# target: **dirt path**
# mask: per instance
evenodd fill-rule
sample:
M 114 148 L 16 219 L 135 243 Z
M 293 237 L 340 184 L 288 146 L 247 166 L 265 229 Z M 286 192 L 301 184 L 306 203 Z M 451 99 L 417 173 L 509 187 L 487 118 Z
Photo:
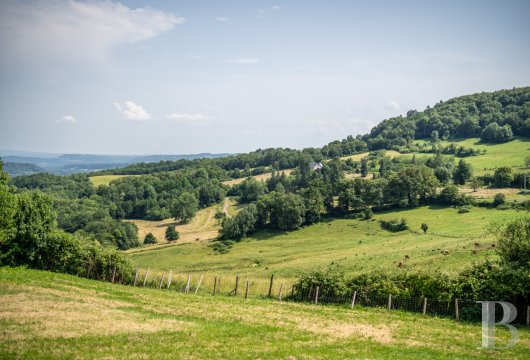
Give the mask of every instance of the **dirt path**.
M 231 217 L 230 216 L 228 212 L 228 208 L 230 204 L 230 198 L 228 197 L 226 197 L 224 201 L 223 210 L 223 211 L 227 217 Z

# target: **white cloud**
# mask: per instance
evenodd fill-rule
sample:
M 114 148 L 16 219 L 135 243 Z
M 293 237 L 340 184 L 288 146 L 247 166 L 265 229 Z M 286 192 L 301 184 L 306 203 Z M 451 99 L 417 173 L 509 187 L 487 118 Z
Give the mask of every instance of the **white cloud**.
M 73 0 L 56 0 L 58 1 L 11 2 L 1 7 L 0 20 L 2 27 L 0 34 L 0 50 L 5 54 L 9 54 L 16 59 L 49 59 L 59 61 L 74 61 L 104 63 L 108 61 L 113 49 L 126 44 L 131 44 L 147 40 L 172 29 L 176 25 L 184 23 L 185 19 L 169 13 L 148 8 L 130 8 L 118 2 L 108 1 L 96 1 L 84 2 Z
M 55 120 L 55 122 L 60 123 L 76 123 L 77 121 L 77 120 L 74 116 L 70 115 L 65 115 Z
M 167 119 L 173 120 L 179 123 L 190 124 L 203 124 L 209 122 L 207 121 L 211 119 L 212 118 L 208 116 L 203 114 L 197 113 L 198 114 L 180 113 L 172 113 L 167 115 Z
M 238 59 L 228 59 L 225 61 L 231 63 L 244 64 L 254 64 L 259 63 L 259 60 L 256 58 L 240 58 Z
M 400 105 L 398 101 L 394 100 L 392 100 L 385 105 L 385 106 L 387 109 L 395 111 L 400 109 Z
M 229 18 L 222 16 L 217 16 L 215 19 L 216 21 L 221 22 L 229 22 L 230 20 Z
M 282 7 L 280 5 L 276 5 L 272 7 L 272 10 L 278 10 Z
M 151 119 L 151 115 L 143 109 L 143 107 L 131 101 L 125 101 L 122 103 L 114 102 L 113 105 L 118 111 L 124 120 L 139 121 L 146 121 Z
M 258 12 L 258 14 L 262 15 L 266 13 L 267 13 L 267 11 L 263 9 L 259 9 Z

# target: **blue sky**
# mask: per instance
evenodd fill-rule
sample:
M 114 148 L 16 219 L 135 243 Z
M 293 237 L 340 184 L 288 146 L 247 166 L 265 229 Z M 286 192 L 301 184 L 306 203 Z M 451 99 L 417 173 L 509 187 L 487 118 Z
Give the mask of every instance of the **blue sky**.
M 401 114 L 412 108 L 420 110 L 443 99 L 476 92 L 530 85 L 529 1 L 240 1 L 58 1 L 1 1 L 0 13 L 0 148 L 66 153 L 139 154 L 165 154 L 211 152 L 240 152 L 276 146 L 297 148 L 321 146 L 330 141 L 365 132 L 384 118 Z

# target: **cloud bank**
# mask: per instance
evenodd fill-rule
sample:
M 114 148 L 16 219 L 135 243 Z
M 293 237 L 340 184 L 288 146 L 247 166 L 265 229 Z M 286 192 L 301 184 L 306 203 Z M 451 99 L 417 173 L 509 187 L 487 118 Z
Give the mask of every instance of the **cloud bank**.
M 130 8 L 118 2 L 106 1 L 83 2 L 74 0 L 16 2 L 9 1 L 0 6 L 0 21 L 2 28 L 0 35 L 0 48 L 3 54 L 7 54 L 14 59 L 45 59 L 63 62 L 91 62 L 102 63 L 107 62 L 113 49 L 123 45 L 148 40 L 172 29 L 177 25 L 185 22 L 184 18 L 169 13 L 148 8 Z

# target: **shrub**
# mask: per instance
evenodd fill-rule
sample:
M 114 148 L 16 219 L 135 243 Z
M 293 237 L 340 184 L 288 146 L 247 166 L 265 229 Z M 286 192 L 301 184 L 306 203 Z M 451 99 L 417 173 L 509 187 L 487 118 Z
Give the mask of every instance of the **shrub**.
M 372 218 L 373 218 L 374 214 L 371 208 L 365 208 L 367 209 L 363 210 L 362 216 L 364 220 L 368 220 Z
M 497 193 L 496 195 L 495 193 L 493 204 L 496 208 L 497 207 L 500 205 L 505 204 L 505 194 L 501 193 Z
M 427 232 L 429 227 L 428 226 L 426 223 L 422 223 L 421 226 L 421 228 L 425 235 Z
M 155 244 L 157 243 L 157 239 L 156 238 L 152 233 L 148 233 L 145 237 L 144 240 L 144 244 Z
M 463 206 L 458 208 L 458 214 L 469 213 L 471 211 L 471 207 L 467 206 Z
M 381 227 L 386 230 L 393 232 L 397 232 L 406 230 L 410 229 L 406 221 L 406 219 L 402 218 L 403 219 L 380 220 Z
M 214 251 L 215 252 L 219 254 L 225 254 L 229 252 L 235 242 L 230 240 L 224 240 L 222 241 L 217 241 L 212 245 L 211 246 Z
M 175 225 L 169 225 L 166 229 L 165 234 L 165 238 L 169 241 L 174 241 L 179 239 L 180 235 L 178 231 L 176 229 Z

